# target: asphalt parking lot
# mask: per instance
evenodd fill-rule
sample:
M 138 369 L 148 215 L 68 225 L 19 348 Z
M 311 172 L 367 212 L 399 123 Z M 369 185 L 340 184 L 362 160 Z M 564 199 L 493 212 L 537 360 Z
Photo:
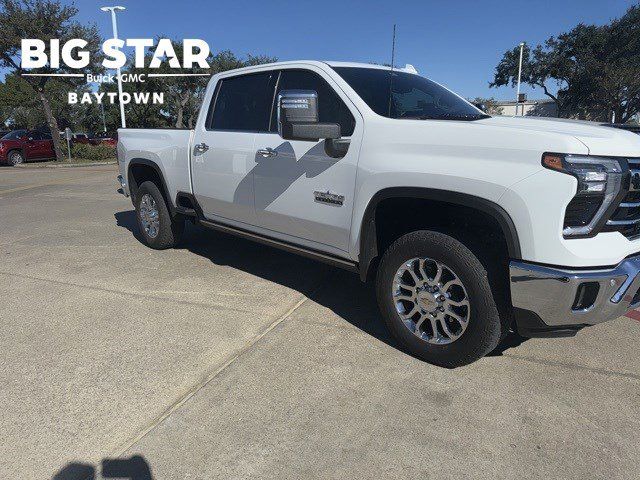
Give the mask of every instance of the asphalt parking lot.
M 371 287 L 362 285 L 354 275 L 293 255 L 217 233 L 190 226 L 182 249 L 158 252 L 140 244 L 130 201 L 115 193 L 115 166 L 49 169 L 0 169 L 0 348 L 2 363 L 0 374 L 0 479 L 181 478 L 566 478 L 639 478 L 640 412 L 640 322 L 626 317 L 582 331 L 576 338 L 515 342 L 472 365 L 452 371 L 432 366 L 400 352 L 380 324 Z

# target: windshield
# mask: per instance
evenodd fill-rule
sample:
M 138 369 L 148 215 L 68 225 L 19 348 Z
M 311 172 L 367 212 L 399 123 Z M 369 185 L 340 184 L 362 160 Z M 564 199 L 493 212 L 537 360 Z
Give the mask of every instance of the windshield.
M 352 67 L 333 67 L 336 72 L 346 81 L 376 114 L 395 119 L 430 119 L 453 120 L 476 120 L 489 117 L 453 93 L 434 82 L 418 75 L 404 72 L 383 69 Z
M 17 130 L 9 133 L 5 135 L 2 139 L 9 140 L 15 140 L 20 138 L 26 136 L 26 130 Z

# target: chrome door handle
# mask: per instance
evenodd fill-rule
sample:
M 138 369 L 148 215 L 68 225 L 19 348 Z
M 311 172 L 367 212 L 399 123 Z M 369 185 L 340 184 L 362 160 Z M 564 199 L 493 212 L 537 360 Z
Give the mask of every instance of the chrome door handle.
M 261 156 L 265 158 L 270 157 L 277 156 L 278 152 L 272 148 L 266 148 L 257 150 L 257 153 Z
M 196 144 L 194 147 L 194 153 L 199 154 L 201 154 L 205 152 L 209 149 L 209 147 L 206 143 L 202 142 L 204 143 Z

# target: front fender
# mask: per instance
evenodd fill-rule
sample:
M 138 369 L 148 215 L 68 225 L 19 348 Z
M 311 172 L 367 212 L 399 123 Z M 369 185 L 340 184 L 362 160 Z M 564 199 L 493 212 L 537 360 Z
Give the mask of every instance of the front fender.
M 362 281 L 366 279 L 371 263 L 379 254 L 377 246 L 377 235 L 375 217 L 376 209 L 380 202 L 389 198 L 415 198 L 445 202 L 452 204 L 473 208 L 489 215 L 495 219 L 500 227 L 506 240 L 509 257 L 513 259 L 520 259 L 522 254 L 517 229 L 509 213 L 496 202 L 480 197 L 460 192 L 418 187 L 389 187 L 376 192 L 370 199 L 362 216 L 357 242 L 359 250 L 359 268 Z

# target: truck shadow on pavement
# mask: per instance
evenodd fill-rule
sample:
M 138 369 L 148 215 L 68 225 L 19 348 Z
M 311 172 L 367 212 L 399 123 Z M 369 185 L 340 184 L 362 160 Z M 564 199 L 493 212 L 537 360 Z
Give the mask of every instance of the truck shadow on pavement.
M 210 230 L 187 222 L 182 243 L 177 248 L 186 250 L 208 259 L 216 265 L 229 266 L 298 291 L 314 302 L 328 308 L 341 318 L 364 332 L 394 348 L 404 351 L 388 332 L 379 314 L 375 292 L 371 284 L 362 283 L 357 275 L 313 260 L 233 236 Z M 142 241 L 134 210 L 114 213 L 117 225 L 130 231 L 137 240 Z M 512 334 L 488 356 L 499 356 L 506 350 L 520 345 L 525 339 Z
M 111 479 L 144 480 L 153 480 L 153 476 L 149 465 L 143 456 L 135 455 L 129 458 L 125 458 L 103 459 L 100 466 L 100 477 L 96 476 L 96 468 L 92 464 L 75 462 L 68 464 L 55 474 L 51 480 L 95 480 L 96 478 Z

